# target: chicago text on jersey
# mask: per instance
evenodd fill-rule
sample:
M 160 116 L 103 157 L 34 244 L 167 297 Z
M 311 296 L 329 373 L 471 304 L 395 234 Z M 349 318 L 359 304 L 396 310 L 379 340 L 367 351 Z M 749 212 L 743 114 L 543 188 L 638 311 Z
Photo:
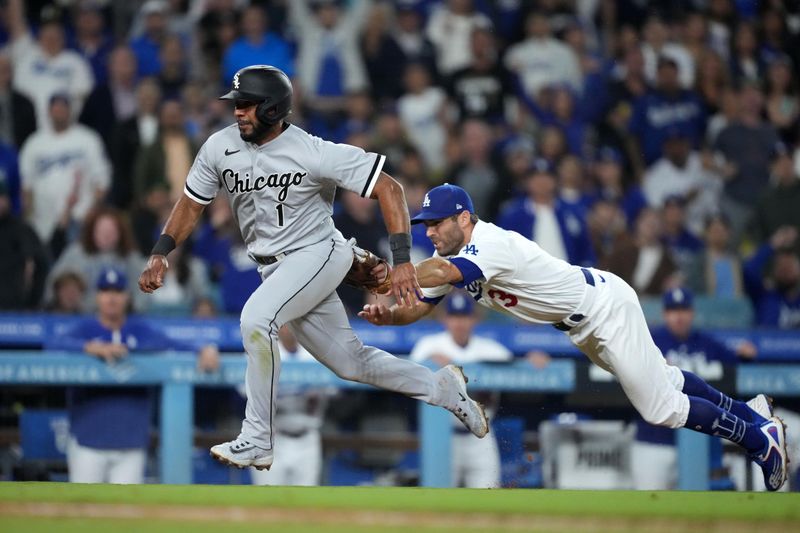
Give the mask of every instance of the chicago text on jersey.
M 266 187 L 281 189 L 278 195 L 278 200 L 283 201 L 286 199 L 289 187 L 293 185 L 300 185 L 307 172 L 288 172 L 280 174 L 274 173 L 267 176 L 258 176 L 251 181 L 249 172 L 244 174 L 244 179 L 240 178 L 239 172 L 235 172 L 231 169 L 225 169 L 222 173 L 222 179 L 226 188 L 230 194 L 234 194 L 250 192 L 262 190 Z

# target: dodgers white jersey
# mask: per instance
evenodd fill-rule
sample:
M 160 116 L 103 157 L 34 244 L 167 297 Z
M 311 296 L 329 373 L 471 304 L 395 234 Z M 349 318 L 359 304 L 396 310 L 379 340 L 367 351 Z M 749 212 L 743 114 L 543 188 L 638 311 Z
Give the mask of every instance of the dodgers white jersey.
M 261 146 L 241 139 L 237 125 L 234 124 L 212 135 L 205 143 L 198 154 L 187 178 L 184 193 L 200 204 L 209 204 L 222 186 L 226 189 L 234 215 L 250 254 L 272 256 L 291 251 L 322 241 L 336 231 L 331 217 L 336 186 L 340 186 L 369 198 L 383 166 L 386 156 L 368 152 L 356 147 L 322 140 L 293 125 L 288 125 L 278 137 Z
M 454 341 L 452 336 L 448 331 L 421 337 L 414 346 L 409 356 L 412 361 L 422 362 L 438 354 L 444 355 L 451 359 L 454 363 L 461 364 L 484 362 L 507 362 L 513 360 L 513 353 L 503 345 L 492 339 L 476 335 L 471 335 L 466 346 L 461 346 Z
M 583 301 L 586 288 L 586 280 L 580 268 L 550 255 L 532 241 L 515 232 L 505 230 L 487 222 L 478 221 L 473 230 L 470 242 L 454 256 L 447 258 L 463 273 L 464 281 L 455 286 L 463 286 L 478 303 L 491 309 L 516 316 L 527 321 L 541 323 L 556 323 L 573 313 Z M 437 302 L 453 288 L 450 284 L 422 290 L 428 301 Z

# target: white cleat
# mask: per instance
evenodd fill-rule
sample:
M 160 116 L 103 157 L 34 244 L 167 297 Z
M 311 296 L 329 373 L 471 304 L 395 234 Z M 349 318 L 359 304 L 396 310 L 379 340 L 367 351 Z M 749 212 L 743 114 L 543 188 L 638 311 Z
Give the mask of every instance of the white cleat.
M 747 406 L 759 415 L 765 419 L 768 419 L 773 416 L 773 402 L 772 398 L 764 394 L 759 394 L 746 402 Z
M 213 446 L 210 450 L 210 455 L 217 460 L 224 464 L 237 467 L 241 469 L 252 466 L 258 470 L 269 470 L 273 462 L 273 454 L 271 450 L 266 450 L 258 447 L 248 441 L 238 438 L 234 440 Z
M 436 372 L 439 384 L 447 394 L 446 403 L 442 406 L 451 411 L 476 437 L 483 438 L 489 431 L 488 421 L 482 405 L 470 398 L 467 392 L 466 385 L 468 378 L 464 375 L 462 367 L 450 364 Z

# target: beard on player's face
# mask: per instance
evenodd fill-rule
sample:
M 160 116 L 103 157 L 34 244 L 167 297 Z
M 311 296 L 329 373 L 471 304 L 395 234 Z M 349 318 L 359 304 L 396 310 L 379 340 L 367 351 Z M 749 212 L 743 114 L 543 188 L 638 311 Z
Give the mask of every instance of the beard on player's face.
M 240 137 L 246 142 L 257 142 L 264 138 L 270 127 L 262 123 L 256 118 L 254 121 L 244 120 L 237 121 L 240 133 Z
M 434 244 L 438 254 L 441 256 L 449 256 L 456 255 L 461 248 L 464 240 L 464 232 L 457 222 L 451 218 L 444 221 L 439 226 L 438 238 Z

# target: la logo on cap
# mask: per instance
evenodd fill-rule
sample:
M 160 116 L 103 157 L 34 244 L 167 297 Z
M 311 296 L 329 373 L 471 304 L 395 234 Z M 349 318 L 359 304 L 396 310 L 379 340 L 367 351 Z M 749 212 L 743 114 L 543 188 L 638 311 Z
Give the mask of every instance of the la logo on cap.
M 461 204 L 457 203 L 456 204 L 456 209 L 463 209 L 463 206 Z
M 430 207 L 430 199 L 428 194 L 426 194 L 422 205 L 423 209 L 425 207 Z

